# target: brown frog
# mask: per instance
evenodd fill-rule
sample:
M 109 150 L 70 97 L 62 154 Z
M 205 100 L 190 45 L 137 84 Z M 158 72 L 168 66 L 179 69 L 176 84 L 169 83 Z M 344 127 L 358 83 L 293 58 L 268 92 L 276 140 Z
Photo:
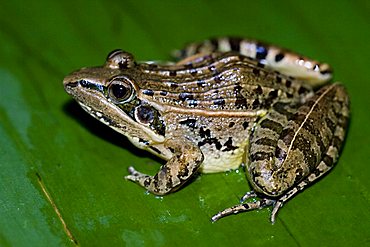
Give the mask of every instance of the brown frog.
M 91 115 L 125 136 L 139 148 L 147 150 L 167 161 L 154 176 L 143 174 L 130 167 L 127 179 L 136 182 L 155 195 L 164 195 L 178 189 L 198 172 L 211 173 L 235 169 L 244 164 L 247 177 L 253 189 L 244 196 L 241 201 L 259 196 L 260 200 L 240 204 L 222 211 L 212 217 L 212 222 L 226 215 L 273 205 L 270 221 L 274 222 L 276 213 L 285 201 L 330 170 L 336 162 L 345 134 L 349 111 L 348 95 L 343 87 L 338 83 L 322 86 L 332 78 L 329 66 L 277 47 L 251 40 L 236 38 L 220 38 L 192 44 L 175 54 L 182 60 L 175 64 L 163 64 L 147 62 L 137 63 L 131 54 L 118 49 L 109 54 L 105 64 L 100 67 L 83 68 L 67 76 L 64 80 L 65 90 Z

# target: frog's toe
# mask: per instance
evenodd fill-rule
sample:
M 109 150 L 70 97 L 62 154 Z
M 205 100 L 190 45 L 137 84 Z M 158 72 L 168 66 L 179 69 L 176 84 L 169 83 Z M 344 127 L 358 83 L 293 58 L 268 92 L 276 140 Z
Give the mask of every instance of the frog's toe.
M 131 180 L 129 181 L 137 182 L 145 187 L 148 185 L 143 185 L 148 183 L 148 182 L 151 178 L 151 176 L 142 173 L 138 171 L 134 168 L 131 166 L 129 167 L 128 168 L 128 172 L 131 174 L 124 177 L 127 180 Z
M 246 201 L 246 200 L 250 198 L 254 198 L 258 196 L 257 195 L 254 191 L 250 191 L 246 193 L 245 194 L 240 200 L 240 203 L 242 203 Z
M 129 168 L 128 166 L 128 171 L 130 175 L 125 176 L 124 178 L 127 180 L 134 181 L 134 182 L 139 181 L 140 177 L 142 177 L 142 174 L 135 169 L 134 167 L 130 166 Z
M 134 175 L 128 175 L 124 177 L 125 179 L 131 181 L 136 182 L 138 177 Z
M 132 175 L 134 176 L 139 174 L 139 173 L 133 166 L 129 166 L 128 168 L 128 172 Z M 126 177 L 128 177 L 127 175 Z

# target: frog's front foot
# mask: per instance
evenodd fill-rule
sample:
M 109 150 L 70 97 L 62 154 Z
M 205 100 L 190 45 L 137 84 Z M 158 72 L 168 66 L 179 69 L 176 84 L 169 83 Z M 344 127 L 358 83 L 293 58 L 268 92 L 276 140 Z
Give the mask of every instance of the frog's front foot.
M 172 139 L 166 141 L 165 146 L 173 147 L 174 153 L 172 158 L 168 160 L 166 164 L 162 165 L 158 172 L 153 176 L 141 173 L 137 171 L 132 167 L 128 168 L 130 175 L 126 176 L 125 178 L 139 184 L 150 192 L 157 195 L 164 195 L 176 190 L 189 180 L 198 170 L 203 159 L 203 155 L 198 147 L 189 142 L 183 141 L 181 146 L 176 141 L 174 144 Z
M 125 179 L 129 180 L 138 184 L 145 188 L 150 192 L 154 194 L 160 195 L 164 195 L 170 191 L 170 189 L 161 185 L 163 184 L 158 181 L 159 178 L 163 176 L 151 176 L 140 172 L 135 169 L 135 168 L 131 166 L 127 168 L 130 175 L 125 176 Z M 156 186 L 153 185 L 155 184 Z

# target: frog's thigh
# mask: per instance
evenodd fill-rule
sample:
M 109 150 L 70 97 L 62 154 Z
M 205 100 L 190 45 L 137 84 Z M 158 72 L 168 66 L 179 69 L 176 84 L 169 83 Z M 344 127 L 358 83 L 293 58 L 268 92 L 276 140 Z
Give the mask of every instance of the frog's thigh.
M 169 193 L 177 189 L 192 177 L 198 170 L 203 159 L 203 155 L 198 147 L 187 141 L 176 141 L 170 140 L 165 143 L 166 146 L 171 147 L 174 151 L 174 155 L 166 164 L 162 165 L 157 175 L 151 176 L 138 172 L 130 166 L 129 171 L 131 175 L 125 177 L 127 179 L 136 182 L 153 194 L 162 195 Z
M 278 211 L 283 205 L 283 203 L 287 201 L 297 193 L 305 188 L 316 180 L 320 178 L 332 169 L 339 156 L 341 145 L 345 137 L 345 131 L 348 120 L 348 109 L 344 108 L 340 115 L 338 119 L 338 123 L 335 129 L 334 134 L 329 147 L 326 152 L 321 161 L 318 165 L 311 173 L 311 174 L 292 188 L 281 197 L 279 198 L 274 206 L 271 216 L 271 221 L 274 222 L 275 216 Z
M 333 145 L 336 144 L 336 153 L 332 155 L 333 159 L 331 163 L 335 163 L 339 148 L 344 138 L 349 113 L 348 104 L 348 96 L 342 86 L 338 84 L 333 84 L 320 89 L 315 96 L 310 99 L 298 109 L 296 113 L 282 131 L 277 142 L 276 150 L 270 150 L 274 153 L 274 157 L 269 153 L 264 152 L 256 153 L 257 150 L 252 150 L 256 143 L 262 143 L 262 139 L 251 143 L 251 163 L 248 170 L 251 183 L 256 190 L 264 194 L 275 197 L 283 195 L 302 180 L 309 176 L 313 172 L 318 172 L 317 168 L 321 161 L 328 158 L 327 152 L 331 152 Z

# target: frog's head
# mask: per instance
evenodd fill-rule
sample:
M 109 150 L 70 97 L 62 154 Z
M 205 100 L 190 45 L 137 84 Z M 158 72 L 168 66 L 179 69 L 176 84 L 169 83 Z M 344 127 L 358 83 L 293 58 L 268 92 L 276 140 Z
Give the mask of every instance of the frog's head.
M 64 85 L 66 92 L 72 96 L 82 107 L 87 112 L 105 124 L 128 137 L 138 146 L 142 148 L 149 144 L 163 142 L 165 127 L 160 115 L 156 109 L 143 100 L 141 100 L 139 88 L 133 77 L 136 64 L 131 54 L 120 50 L 115 50 L 108 55 L 105 65 L 100 67 L 83 68 L 70 74 L 64 78 Z

